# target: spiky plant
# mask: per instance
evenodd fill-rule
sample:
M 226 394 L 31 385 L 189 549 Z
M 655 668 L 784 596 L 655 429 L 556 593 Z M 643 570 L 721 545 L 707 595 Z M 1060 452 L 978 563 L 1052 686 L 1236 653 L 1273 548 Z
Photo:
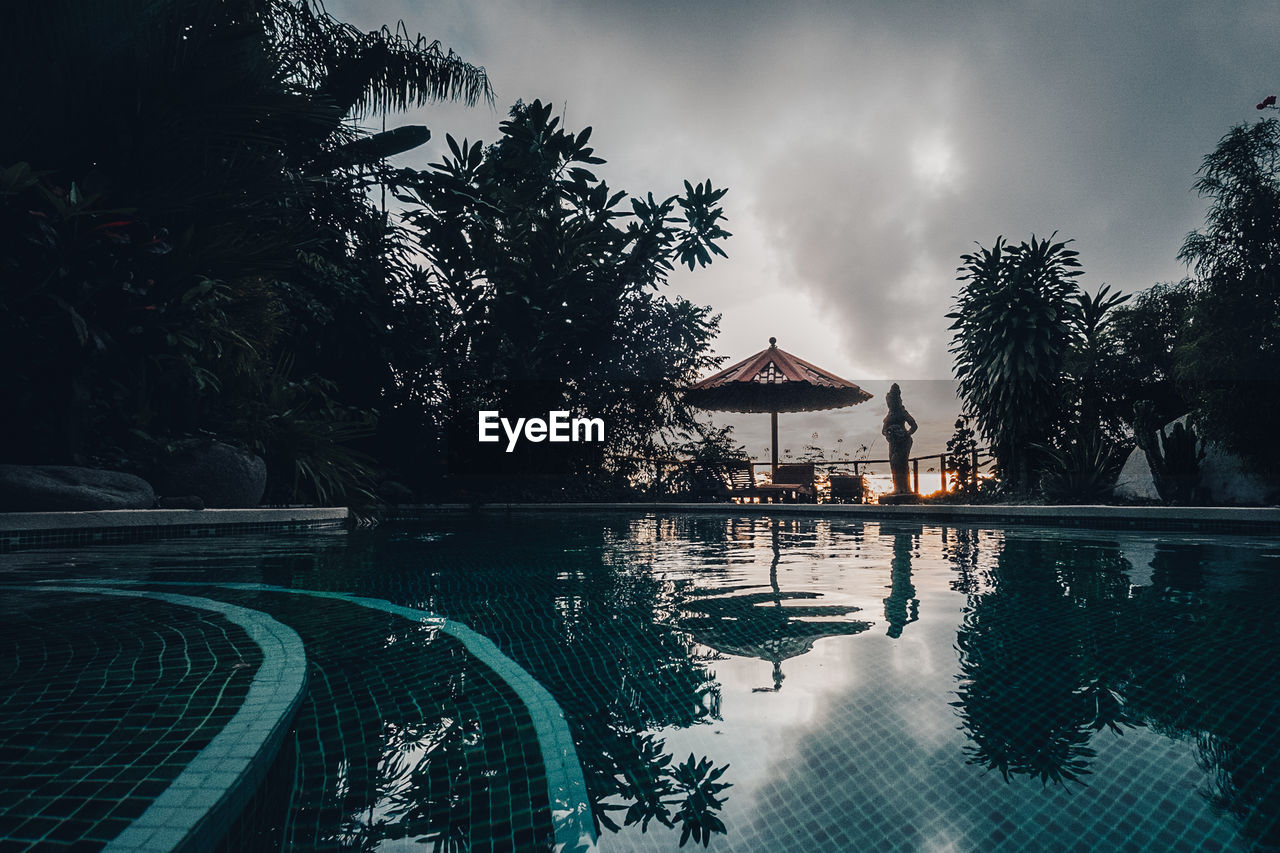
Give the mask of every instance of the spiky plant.
M 1067 248 L 1069 241 L 1052 242 L 1055 235 L 1010 246 L 999 236 L 990 249 L 984 248 L 962 256 L 958 279 L 964 282 L 951 313 L 955 371 L 965 408 L 991 447 L 1004 485 L 1015 490 L 1029 485 L 1033 465 L 1032 444 L 1049 444 L 1064 420 L 1063 372 L 1073 339 L 1079 289 L 1074 279 L 1082 273 L 1076 252 Z

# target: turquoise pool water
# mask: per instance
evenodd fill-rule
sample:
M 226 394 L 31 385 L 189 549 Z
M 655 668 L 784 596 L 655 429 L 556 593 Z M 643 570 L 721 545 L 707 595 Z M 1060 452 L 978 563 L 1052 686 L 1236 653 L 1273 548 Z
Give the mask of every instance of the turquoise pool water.
M 30 690 L 32 649 L 42 635 L 84 666 L 60 665 L 70 698 L 125 654 L 103 646 L 113 631 L 149 638 L 137 625 L 178 624 L 211 663 L 204 684 L 229 684 L 202 726 L 231 713 L 256 660 L 238 632 L 208 614 L 178 618 L 170 605 L 142 599 L 135 610 L 64 590 L 74 581 L 209 599 L 265 615 L 296 632 L 306 650 L 309 680 L 286 744 L 223 845 L 228 849 L 507 849 L 712 850 L 1248 850 L 1280 847 L 1280 541 L 1249 537 L 953 527 L 749 515 L 546 514 L 450 515 L 348 535 L 253 537 L 6 556 L 0 583 L 38 590 L 3 593 L 0 647 L 24 650 L 4 672 L 6 692 Z M 0 777 L 0 837 L 19 850 L 79 820 L 90 842 L 136 815 L 143 794 L 99 773 L 111 794 L 80 791 L 78 805 L 16 769 Z M 31 702 L 0 704 L 0 753 L 13 758 L 32 731 Z M 40 760 L 86 778 L 91 770 L 45 751 Z M 94 633 L 77 631 L 97 607 L 115 615 Z M 47 707 L 34 721 L 69 737 Z M 126 742 L 122 766 L 144 762 Z

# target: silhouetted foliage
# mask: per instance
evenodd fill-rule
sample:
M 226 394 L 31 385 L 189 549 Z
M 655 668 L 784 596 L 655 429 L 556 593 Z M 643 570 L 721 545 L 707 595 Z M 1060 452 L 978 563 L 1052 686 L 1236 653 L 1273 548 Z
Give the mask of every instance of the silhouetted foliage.
M 681 462 L 670 477 L 663 481 L 660 493 L 693 499 L 723 496 L 726 486 L 722 469 L 726 462 L 749 462 L 750 458 L 744 446 L 734 439 L 732 426 L 719 427 L 696 420 L 688 431 L 677 435 L 671 449 Z
M 163 447 L 190 434 L 214 435 L 253 449 L 269 461 L 269 500 L 339 502 L 368 498 L 374 473 L 390 470 L 421 489 L 444 451 L 441 438 L 452 428 L 474 441 L 474 417 L 481 404 L 529 416 L 566 408 L 606 419 L 608 445 L 576 445 L 577 454 L 539 453 L 551 472 L 590 475 L 595 488 L 628 490 L 673 430 L 691 423 L 674 390 L 714 364 L 707 351 L 716 323 L 709 310 L 656 292 L 675 263 L 704 265 L 721 250 L 724 190 L 702 183 L 664 200 L 634 199 L 624 215 L 622 198 L 591 173 L 590 129 L 567 134 L 542 104 L 516 106 L 497 146 L 465 145 L 427 174 L 390 169 L 384 158 L 422 144 L 431 133 L 414 125 L 371 135 L 344 120 L 451 97 L 471 102 L 492 97 L 484 72 L 402 26 L 365 33 L 333 18 L 315 0 L 240 0 L 228 3 L 137 0 L 91 11 L 61 1 L 24 8 L 0 40 L 8 81 L 0 108 L 25 118 L 0 140 L 1 339 L 8 371 L 0 393 L 17 411 L 18 440 L 3 449 L 8 462 L 90 462 L 145 471 Z M 415 233 L 373 203 L 369 189 L 393 184 L 413 196 Z
M 1147 456 L 1155 486 L 1162 499 L 1169 502 L 1183 504 L 1194 503 L 1201 499 L 1200 467 L 1205 451 L 1193 428 L 1181 422 L 1175 422 L 1169 429 L 1157 429 L 1147 443 Z
M 1178 256 L 1195 271 L 1195 295 L 1187 324 L 1177 350 L 1177 376 L 1184 382 L 1197 410 L 1197 421 L 1208 437 L 1258 465 L 1271 477 L 1280 476 L 1280 444 L 1274 440 L 1280 428 L 1280 386 L 1275 375 L 1280 359 L 1280 217 L 1280 120 L 1270 118 L 1233 128 L 1205 158 L 1195 190 L 1210 201 L 1204 228 L 1188 235 Z
M 1094 500 L 1108 496 L 1127 449 L 1124 372 L 1114 320 L 1115 311 L 1130 298 L 1103 285 L 1094 295 L 1081 291 L 1073 279 L 1082 274 L 1076 252 L 1067 248 L 1069 241 L 1053 243 L 1051 238 L 1008 247 L 1001 236 L 991 248 L 964 255 L 958 279 L 964 282 L 951 315 L 956 374 L 966 417 L 972 418 L 994 454 L 1001 485 L 1006 491 L 1025 492 L 1038 484 L 1051 500 Z
M 707 352 L 718 322 L 708 309 L 658 292 L 676 262 L 693 267 L 708 264 L 728 234 L 721 226 L 723 189 L 685 182 L 683 194 L 656 200 L 652 194 L 631 199 L 630 210 L 620 207 L 627 194 L 613 190 L 591 170 L 604 162 L 589 145 L 591 128 L 575 133 L 562 129 L 549 104 L 514 105 L 495 145 L 449 139 L 449 154 L 428 173 L 402 176 L 405 186 L 398 194 L 430 265 L 424 293 L 433 310 L 432 340 L 439 348 L 434 367 L 414 377 L 412 392 L 438 413 L 437 428 L 449 436 L 452 471 L 557 475 L 590 474 L 623 482 L 637 470 L 632 459 L 649 455 L 664 432 L 692 426 L 692 416 L 674 392 L 717 363 Z M 476 443 L 476 412 L 498 410 L 506 416 L 544 416 L 558 409 L 603 418 L 608 425 L 605 444 L 569 444 L 505 453 L 503 447 Z
M 1035 239 L 1011 247 L 999 236 L 992 247 L 962 256 L 958 279 L 964 282 L 949 317 L 954 335 L 951 350 L 955 355 L 955 371 L 965 408 L 992 449 L 1004 484 L 1014 490 L 1029 488 L 1036 465 L 1032 444 L 1050 445 L 1063 426 L 1068 409 L 1062 383 L 1075 328 L 1079 291 L 1074 279 L 1081 274 L 1078 253 L 1067 248 L 1068 241 L 1054 243 L 1052 234 L 1048 240 Z
M 1061 441 L 1058 447 L 1038 446 L 1044 457 L 1041 485 L 1046 497 L 1055 502 L 1088 503 L 1102 501 L 1109 497 L 1130 447 L 1110 440 L 1099 427 L 1084 431 L 1079 431 Z
M 0 348 L 8 366 L 0 394 L 13 407 L 18 435 L 3 451 L 10 462 L 90 461 L 144 469 L 159 444 L 199 432 L 224 435 L 272 458 L 271 490 L 278 498 L 340 500 L 360 489 L 366 466 L 349 452 L 338 465 L 333 448 L 357 434 L 349 424 L 373 421 L 395 381 L 387 365 L 388 325 L 399 319 L 392 281 L 402 274 L 404 254 L 389 244 L 365 190 L 381 158 L 425 140 L 425 128 L 400 128 L 371 137 L 344 124 L 345 117 L 448 97 L 472 101 L 491 95 L 484 71 L 401 29 L 362 33 L 328 15 L 314 0 L 238 0 L 222 3 L 134 0 L 91 7 L 57 0 L 15 8 L 0 36 L 0 110 L 20 117 L 0 139 L 0 214 L 7 226 L 0 238 Z M 358 410 L 332 430 L 322 423 L 337 411 Z
M 1175 350 L 1188 320 L 1193 294 L 1191 282 L 1185 281 L 1158 284 L 1139 292 L 1129 304 L 1117 306 L 1111 322 L 1118 352 L 1115 373 L 1119 388 L 1116 398 L 1116 410 L 1132 429 L 1137 443 L 1144 448 L 1150 433 L 1189 411 L 1193 407 L 1177 383 Z
M 946 451 L 951 459 L 957 482 L 954 491 L 968 498 L 976 497 L 978 486 L 974 479 L 977 473 L 975 466 L 975 458 L 979 448 L 976 433 L 973 428 L 970 417 L 961 416 L 955 421 L 953 435 L 947 440 Z
M 1075 335 L 1064 367 L 1069 391 L 1069 423 L 1065 432 L 1079 442 L 1096 433 L 1103 443 L 1113 445 L 1123 442 L 1126 421 L 1122 363 L 1119 358 L 1119 342 L 1114 325 L 1115 313 L 1132 295 L 1110 292 L 1110 286 L 1103 284 L 1095 294 L 1076 293 L 1076 310 L 1074 314 Z

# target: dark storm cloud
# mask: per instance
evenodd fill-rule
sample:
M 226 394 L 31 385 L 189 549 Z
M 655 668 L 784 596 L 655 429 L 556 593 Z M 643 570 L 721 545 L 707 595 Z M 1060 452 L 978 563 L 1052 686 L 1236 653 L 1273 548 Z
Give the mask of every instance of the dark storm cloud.
M 1106 282 L 1129 292 L 1186 274 L 1174 257 L 1186 233 L 1200 224 L 1204 207 L 1190 189 L 1201 160 L 1232 124 L 1255 117 L 1254 103 L 1280 84 L 1274 57 L 1278 18 L 1273 2 L 1249 2 L 1214 8 L 1200 3 L 885 2 L 867 3 L 638 3 L 619 0 L 525 3 L 508 0 L 360 3 L 330 3 L 332 11 L 367 27 L 400 18 L 487 68 L 499 93 L 497 109 L 438 106 L 413 118 L 433 127 L 438 147 L 447 132 L 492 140 L 510 102 L 543 98 L 563 109 L 569 127 L 595 126 L 593 142 L 610 163 L 601 171 L 614 186 L 635 191 L 675 192 L 685 177 L 729 186 L 730 260 L 671 280 L 677 291 L 724 314 L 718 350 L 736 360 L 761 348 L 771 333 L 795 353 L 851 379 L 949 378 L 947 321 L 960 254 L 1003 234 L 1014 241 L 1054 232 L 1076 240 L 1090 290 Z M 949 429 L 953 408 L 930 414 Z M 434 147 L 410 161 L 423 166 L 439 149 Z

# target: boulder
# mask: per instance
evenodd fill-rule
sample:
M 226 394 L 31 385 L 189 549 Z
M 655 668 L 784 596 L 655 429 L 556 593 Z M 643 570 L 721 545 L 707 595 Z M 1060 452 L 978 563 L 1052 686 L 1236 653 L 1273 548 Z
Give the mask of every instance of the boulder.
M 1240 458 L 1213 442 L 1205 441 L 1199 467 L 1199 486 L 1204 502 L 1216 505 L 1264 505 L 1276 501 L 1276 486 L 1249 469 Z M 1129 499 L 1160 500 L 1146 454 L 1143 450 L 1134 448 L 1121 471 L 1113 492 L 1116 497 Z M 1164 430 L 1167 434 L 1175 424 L 1187 422 L 1185 415 L 1166 425 Z
M 1242 459 L 1213 442 L 1206 442 L 1204 457 L 1201 462 L 1201 484 L 1213 503 L 1231 505 L 1263 505 L 1275 502 L 1277 496 L 1275 487 L 1248 467 Z
M 1133 448 L 1119 474 L 1113 490 L 1115 497 L 1123 499 L 1161 501 L 1159 496 L 1145 451 L 1140 448 Z
M 205 507 L 204 501 L 197 495 L 190 495 L 186 496 L 166 497 L 157 498 L 157 509 L 168 509 L 203 510 Z
M 67 511 L 87 511 L 153 508 L 157 497 L 152 486 L 140 477 L 127 473 L 75 466 L 0 465 L 0 511 L 12 512 Z
M 161 464 L 154 479 L 157 490 L 164 496 L 197 496 L 207 508 L 236 508 L 255 507 L 261 502 L 266 486 L 266 467 L 264 461 L 256 455 L 220 442 L 201 441 L 185 443 Z

